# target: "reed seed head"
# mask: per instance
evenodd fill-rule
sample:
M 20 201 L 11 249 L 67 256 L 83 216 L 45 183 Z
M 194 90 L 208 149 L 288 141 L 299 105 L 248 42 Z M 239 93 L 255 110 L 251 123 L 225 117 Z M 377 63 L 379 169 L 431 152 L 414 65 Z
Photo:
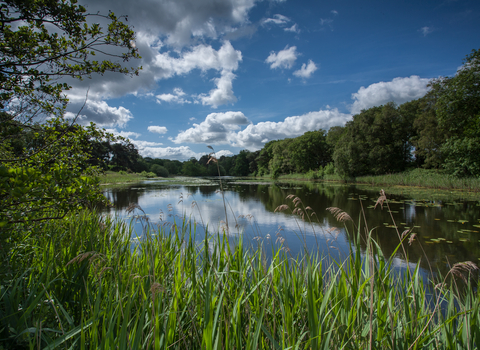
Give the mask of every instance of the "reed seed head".
M 387 200 L 386 195 L 383 189 L 381 189 L 380 192 L 380 196 L 377 200 L 376 205 L 375 203 L 374 209 L 376 209 L 377 205 L 381 204 L 380 205 L 382 210 L 383 208 L 383 203 Z
M 286 210 L 289 209 L 289 206 L 285 204 L 283 204 L 279 206 L 273 211 L 276 212 L 281 212 Z
M 456 276 L 462 278 L 466 283 L 467 281 L 466 274 L 470 274 L 470 273 L 479 269 L 477 265 L 474 263 L 470 261 L 467 261 L 463 262 L 455 263 L 449 272 Z
M 336 220 L 340 222 L 353 221 L 352 219 L 347 213 L 343 211 L 339 208 L 335 207 L 330 207 L 326 209 L 331 212 L 334 216 Z
M 416 233 L 412 233 L 414 234 L 411 234 L 409 240 L 408 239 L 408 243 L 410 246 L 413 242 L 416 236 Z

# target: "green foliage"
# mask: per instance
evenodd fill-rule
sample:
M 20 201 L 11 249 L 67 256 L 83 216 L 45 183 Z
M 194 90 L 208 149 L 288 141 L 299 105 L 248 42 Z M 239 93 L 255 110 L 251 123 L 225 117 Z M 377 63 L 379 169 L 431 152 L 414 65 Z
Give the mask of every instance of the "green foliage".
M 21 114 L 29 121 L 39 108 L 48 114 L 61 115 L 67 101 L 62 92 L 70 87 L 56 78 L 64 76 L 79 78 L 95 73 L 116 72 L 134 74 L 138 74 L 138 68 L 125 68 L 119 62 L 107 60 L 88 60 L 90 56 L 105 52 L 110 47 L 118 47 L 120 50 L 112 56 L 122 62 L 139 57 L 134 41 L 135 37 L 132 29 L 112 13 L 106 15 L 88 14 L 83 6 L 76 4 L 75 0 L 68 1 L 52 0 L 6 0 L 2 2 L 0 21 L 1 28 L 0 37 L 0 108 L 5 108 L 13 101 L 22 102 L 10 106 L 10 110 L 16 110 L 18 118 Z M 99 19 L 108 23 L 105 29 L 98 24 Z M 19 111 L 15 106 L 21 106 L 23 110 Z
M 463 65 L 454 77 L 440 79 L 434 82 L 442 92 L 436 104 L 438 118 L 441 126 L 448 131 L 451 136 L 464 137 L 480 137 L 480 50 L 473 50 L 471 54 L 467 55 Z
M 317 131 L 311 131 L 293 139 L 288 145 L 288 151 L 291 162 L 294 167 L 296 172 L 300 173 L 304 173 L 310 170 L 317 169 L 326 165 L 331 161 L 331 151 L 329 146 L 326 141 L 326 134 L 324 130 L 319 130 Z
M 0 224 L 11 230 L 13 224 L 25 224 L 64 217 L 68 212 L 91 206 L 98 202 L 107 202 L 98 187 L 98 168 L 90 165 L 100 165 L 102 161 L 95 153 L 113 139 L 111 135 L 98 130 L 92 125 L 86 128 L 68 123 L 62 119 L 67 100 L 63 92 L 71 87 L 60 80 L 63 76 L 77 78 L 88 77 L 93 73 L 118 72 L 126 74 L 137 74 L 139 69 L 122 67 L 122 63 L 106 60 L 90 60 L 97 52 L 102 54 L 112 47 L 116 50 L 110 57 L 124 62 L 139 57 L 134 44 L 134 31 L 112 13 L 89 15 L 83 6 L 77 5 L 75 0 L 68 1 L 52 0 L 4 0 L 1 6 L 0 24 L 2 28 L 0 35 L 0 107 L 1 111 L 0 146 Z M 113 155 L 112 164 L 126 171 L 132 164 L 124 149 L 136 153 L 133 145 L 117 142 L 109 145 L 116 150 Z M 40 115 L 56 117 L 41 125 L 35 125 L 35 118 Z M 107 23 L 107 29 L 102 29 L 98 23 L 89 24 L 94 17 Z
M 333 156 L 336 168 L 342 176 L 353 177 L 369 174 L 380 174 L 396 172 L 404 170 L 411 160 L 411 146 L 410 139 L 413 120 L 411 114 L 390 103 L 383 106 L 370 108 L 353 117 L 353 120 L 346 124 L 344 132 L 338 141 Z
M 430 84 L 431 90 L 422 98 L 418 100 L 418 109 L 416 118 L 413 125 L 418 134 L 411 139 L 415 149 L 416 164 L 425 168 L 433 168 L 438 169 L 442 167 L 443 159 L 441 148 L 447 137 L 447 133 L 439 125 L 436 113 L 436 103 L 441 92 L 438 86 L 434 84 Z
M 157 176 L 154 172 L 150 172 L 142 171 L 140 175 L 143 177 L 149 178 L 153 178 Z
M 231 171 L 231 175 L 236 176 L 248 176 L 250 172 L 249 163 L 247 157 L 250 152 L 245 150 L 242 150 L 235 158 L 234 162 L 236 163 Z
M 168 177 L 169 175 L 168 170 L 164 167 L 160 165 L 156 164 L 153 164 L 150 168 L 150 172 L 152 172 L 158 176 L 161 177 Z
M 190 176 L 202 176 L 206 175 L 206 168 L 201 165 L 195 158 L 191 158 L 190 160 L 183 163 L 182 172 L 183 175 Z
M 441 149 L 445 156 L 444 164 L 443 166 L 446 172 L 458 177 L 469 177 L 473 176 L 480 177 L 480 137 L 465 137 L 463 138 L 451 137 L 442 145 Z
M 449 190 L 453 189 L 471 192 L 472 194 L 480 191 L 480 178 L 476 177 L 458 177 L 450 174 L 446 174 L 442 169 L 430 169 L 416 168 L 399 173 L 371 176 L 366 176 L 358 177 L 354 180 L 358 183 L 364 183 L 373 186 L 411 186 L 438 189 L 445 189 Z
M 0 166 L 0 222 L 3 226 L 8 223 L 28 223 L 63 217 L 70 211 L 83 209 L 99 202 L 106 202 L 98 187 L 98 181 L 95 177 L 100 173 L 96 167 L 85 167 L 89 156 L 87 146 L 80 141 L 86 138 L 101 138 L 104 134 L 93 127 L 86 128 L 76 127 L 70 131 L 69 125 L 59 120 L 52 120 L 43 126 L 38 126 L 30 141 L 32 145 L 38 146 L 25 149 L 21 156 L 15 159 L 4 160 Z
M 449 138 L 441 147 L 440 151 L 445 159 L 444 167 L 448 172 L 457 176 L 480 176 L 479 149 L 478 142 L 480 138 L 480 50 L 474 50 L 466 58 L 463 65 L 454 77 L 436 80 L 434 84 L 441 93 L 436 104 L 436 112 L 439 125 Z

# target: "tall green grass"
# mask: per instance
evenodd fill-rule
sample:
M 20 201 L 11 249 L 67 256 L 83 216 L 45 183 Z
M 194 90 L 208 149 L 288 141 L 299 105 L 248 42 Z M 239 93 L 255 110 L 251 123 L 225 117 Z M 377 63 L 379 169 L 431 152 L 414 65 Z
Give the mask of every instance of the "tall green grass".
M 358 183 L 362 183 L 380 186 L 412 186 L 425 187 L 439 189 L 452 189 L 477 192 L 480 192 L 480 178 L 461 178 L 446 174 L 434 170 L 418 169 L 420 168 L 395 174 L 391 174 L 372 176 L 366 176 L 358 177 L 354 180 Z
M 109 184 L 109 185 L 114 184 L 122 184 L 126 183 L 139 182 L 148 178 L 144 175 L 146 174 L 120 172 L 106 171 L 104 175 L 99 176 L 99 183 L 104 185 Z
M 455 274 L 465 277 L 474 267 L 467 264 L 457 266 L 442 280 L 447 283 L 435 286 L 421 277 L 419 267 L 400 275 L 393 267 L 393 260 L 384 256 L 367 230 L 365 251 L 361 251 L 360 242 L 365 225 L 357 224 L 356 239 L 347 258 L 341 261 L 310 254 L 295 258 L 289 257 L 284 249 L 272 250 L 272 258 L 267 260 L 263 247 L 247 247 L 240 236 L 234 246 L 221 234 L 210 235 L 201 243 L 195 242 L 195 227 L 185 220 L 167 229 L 155 230 L 147 223 L 142 237 L 136 237 L 129 225 L 93 214 L 71 215 L 63 221 L 49 223 L 39 232 L 25 240 L 29 254 L 22 253 L 23 246 L 16 247 L 12 253 L 10 264 L 11 277 L 2 279 L 0 294 L 0 348 L 11 349 L 306 349 L 475 349 L 480 342 L 480 300 L 478 292 L 469 285 L 461 292 L 451 278 Z M 22 259 L 16 260 L 20 253 L 24 254 Z

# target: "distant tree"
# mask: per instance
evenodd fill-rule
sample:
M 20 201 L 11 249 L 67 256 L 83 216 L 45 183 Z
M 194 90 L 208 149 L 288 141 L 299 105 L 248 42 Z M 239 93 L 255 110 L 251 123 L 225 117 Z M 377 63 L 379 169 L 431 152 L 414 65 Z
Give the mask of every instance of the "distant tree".
M 234 158 L 232 157 L 222 156 L 218 159 L 218 163 L 224 170 L 226 175 L 232 175 L 232 171 L 234 166 Z
M 235 159 L 235 164 L 232 171 L 231 172 L 232 175 L 237 176 L 248 176 L 249 174 L 249 163 L 247 157 L 250 152 L 246 150 L 241 150 Z
M 168 177 L 169 175 L 169 174 L 168 170 L 164 167 L 160 165 L 156 164 L 153 164 L 150 169 L 150 171 L 156 174 L 157 176 L 162 177 Z
M 295 167 L 295 171 L 299 173 L 305 173 L 310 170 L 314 170 L 327 165 L 332 160 L 331 155 L 331 151 L 326 141 L 326 134 L 324 130 L 320 130 L 316 131 L 310 131 L 294 139 L 289 143 L 288 148 L 289 157 L 293 166 Z
M 260 150 L 259 154 L 256 159 L 257 160 L 258 174 L 260 176 L 270 173 L 271 169 L 270 168 L 270 162 L 272 161 L 273 157 L 273 148 L 276 143 L 281 142 L 278 140 L 274 140 L 266 143 L 262 149 Z
M 412 150 L 409 138 L 411 133 L 411 117 L 407 112 L 403 114 L 392 102 L 383 106 L 371 108 L 363 111 L 346 124 L 345 131 L 337 143 L 333 156 L 337 170 L 343 175 L 354 177 L 369 174 L 375 175 L 403 171 L 412 160 Z
M 206 168 L 202 167 L 195 158 L 191 158 L 190 160 L 183 163 L 182 172 L 183 175 L 190 176 L 202 176 L 206 175 Z
M 260 150 L 258 150 L 254 152 L 248 152 L 247 156 L 247 160 L 249 164 L 249 174 L 257 174 L 258 170 L 258 165 L 257 160 L 260 153 Z
M 416 117 L 413 123 L 416 133 L 412 139 L 412 143 L 415 149 L 415 160 L 417 165 L 426 168 L 432 168 L 437 169 L 442 167 L 444 162 L 443 154 L 441 149 L 447 138 L 447 132 L 439 125 L 436 113 L 436 103 L 441 92 L 440 87 L 434 84 L 430 84 L 431 89 L 425 96 L 417 101 L 418 108 Z
M 284 139 L 280 140 L 273 145 L 272 150 L 273 157 L 269 163 L 269 168 L 274 178 L 281 174 L 287 174 L 291 173 L 295 171 L 295 167 L 292 163 L 291 158 L 289 151 L 289 145 L 292 141 L 292 139 Z
M 447 132 L 448 138 L 441 148 L 444 157 L 445 167 L 448 172 L 458 176 L 480 176 L 480 50 L 473 50 L 471 54 L 467 55 L 463 65 L 454 77 L 436 80 L 433 85 L 442 92 L 436 103 L 436 113 L 440 127 Z
M 164 161 L 164 165 L 167 170 L 168 170 L 170 175 L 178 175 L 182 173 L 182 171 L 183 163 L 177 160 L 170 160 L 166 159 L 162 161 Z

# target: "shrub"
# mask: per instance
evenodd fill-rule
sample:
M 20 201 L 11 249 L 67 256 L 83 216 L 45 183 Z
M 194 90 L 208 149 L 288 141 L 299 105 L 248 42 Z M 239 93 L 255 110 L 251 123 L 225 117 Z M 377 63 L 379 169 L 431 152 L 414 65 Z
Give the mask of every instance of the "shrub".
M 162 177 L 168 177 L 169 175 L 169 174 L 168 170 L 164 167 L 160 165 L 156 164 L 153 164 L 150 169 L 150 171 L 156 174 L 157 176 Z
M 142 177 L 151 178 L 153 178 L 157 176 L 155 173 L 151 172 L 142 171 L 140 174 Z

